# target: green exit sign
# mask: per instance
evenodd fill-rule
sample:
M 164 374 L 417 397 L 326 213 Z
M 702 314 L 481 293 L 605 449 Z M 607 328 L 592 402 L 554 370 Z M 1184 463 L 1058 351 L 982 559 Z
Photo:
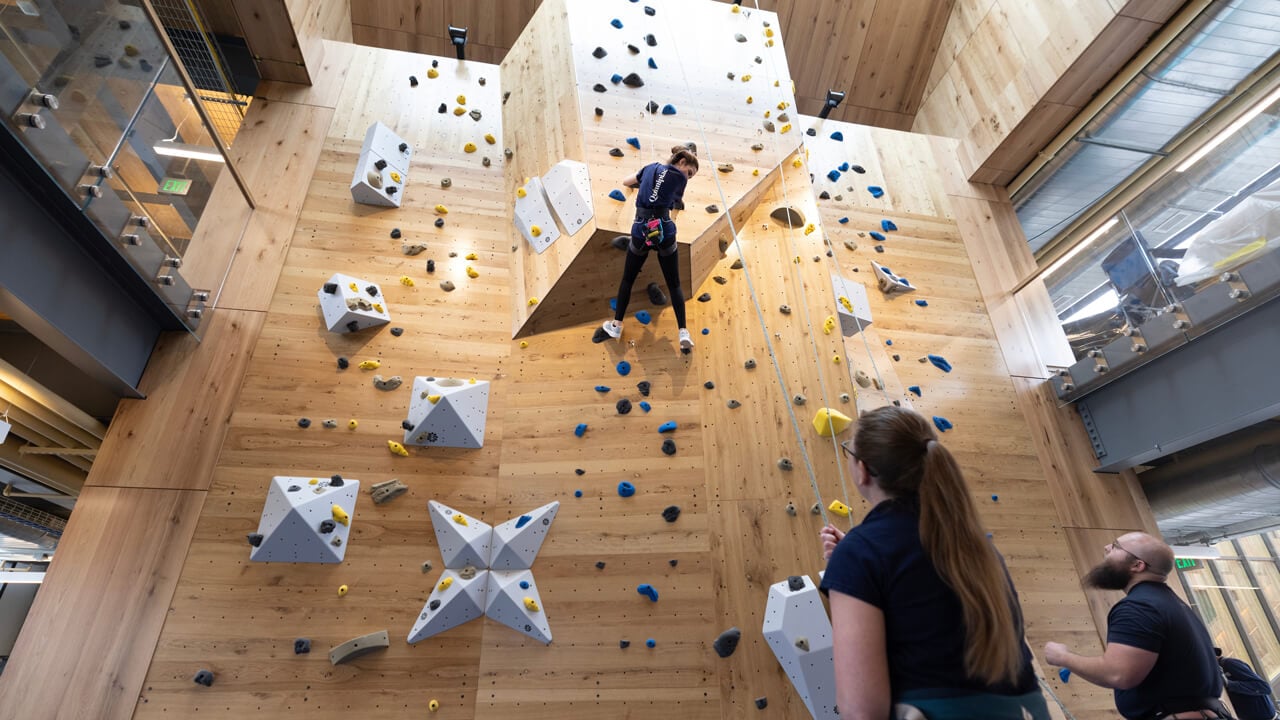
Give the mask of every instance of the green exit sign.
M 165 177 L 159 189 L 160 194 L 165 194 L 185 196 L 188 192 L 192 183 L 190 179 L 171 178 Z
M 1193 569 L 1198 567 L 1198 560 L 1187 558 L 1177 558 L 1175 562 L 1177 569 Z

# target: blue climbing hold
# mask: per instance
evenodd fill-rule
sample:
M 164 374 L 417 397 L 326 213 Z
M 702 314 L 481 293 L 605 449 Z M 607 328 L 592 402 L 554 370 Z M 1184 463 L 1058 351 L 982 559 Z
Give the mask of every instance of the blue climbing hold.
M 620 29 L 624 26 L 620 19 L 615 18 L 609 23 L 614 27 Z
M 875 231 L 872 231 L 868 234 L 875 240 L 880 241 L 884 241 L 887 239 L 885 235 Z
M 834 131 L 830 136 L 831 139 L 837 141 L 843 141 L 844 137 L 841 131 Z
M 610 309 L 616 311 L 617 307 L 617 301 L 616 297 L 610 299 L 609 303 Z
M 952 367 L 946 359 L 939 355 L 929 354 L 927 357 L 929 361 L 936 367 L 948 373 L 952 370 Z
M 640 310 L 635 315 L 636 320 L 643 325 L 648 325 L 652 320 L 651 314 L 646 310 Z
M 940 432 L 945 432 L 953 428 L 953 424 L 945 418 L 940 416 L 933 416 L 932 419 L 935 426 Z
M 598 385 L 593 389 L 598 392 L 603 393 L 607 393 L 612 389 L 608 386 Z
M 667 421 L 660 425 L 658 429 L 658 433 L 665 433 L 675 431 L 677 428 L 677 423 L 674 421 Z
M 649 58 L 648 60 L 648 64 L 649 68 L 653 69 L 657 69 L 657 65 L 654 59 L 653 58 Z
M 616 189 L 611 190 L 608 195 L 610 198 L 620 202 L 626 202 L 626 198 L 624 194 L 621 190 L 614 188 Z
M 914 385 L 908 387 L 907 390 L 918 397 L 922 397 L 922 392 L 919 386 Z
M 842 217 L 837 221 L 841 224 L 846 224 L 850 221 L 848 217 Z
M 616 85 L 622 83 L 623 77 L 619 74 L 615 73 L 610 78 L 612 83 Z
M 887 266 L 883 265 L 881 267 L 883 268 L 885 272 L 889 274 L 893 274 L 891 269 Z
M 702 335 L 709 335 L 711 329 L 707 328 L 703 328 L 701 332 Z
M 998 502 L 999 499 L 998 495 L 994 494 L 991 497 L 991 498 L 993 502 Z
M 1071 671 L 1067 668 L 1064 667 L 1059 669 L 1058 674 L 1060 679 L 1063 683 L 1067 683 L 1070 679 Z
M 522 580 L 519 584 L 522 590 L 523 589 L 528 589 L 530 585 L 528 581 Z
M 583 437 L 587 429 L 588 425 L 584 423 L 580 423 L 575 427 L 574 434 L 579 438 Z
M 663 115 L 673 115 L 677 114 L 677 109 L 673 106 L 675 105 L 667 104 L 663 106 L 661 111 Z
M 583 496 L 583 492 L 581 489 L 577 489 L 576 491 L 575 489 L 574 495 L 576 498 L 580 498 Z
M 879 198 L 884 195 L 884 191 L 881 187 L 872 185 L 867 187 L 867 189 L 874 198 Z
M 624 360 L 617 363 L 616 370 L 619 375 L 624 376 L 628 375 L 631 371 L 631 367 L 630 363 Z
M 648 648 L 652 648 L 656 647 L 656 640 L 652 638 L 648 638 L 645 643 Z
M 827 175 L 828 179 L 834 182 L 840 178 L 841 174 L 839 170 L 833 169 Z
M 634 485 L 628 481 L 623 481 L 618 484 L 617 489 L 618 495 L 622 497 L 630 497 L 634 495 L 636 490 Z
M 848 171 L 850 166 L 848 162 L 846 162 L 841 164 L 838 168 L 841 172 L 846 172 Z
M 636 149 L 641 149 L 640 140 L 636 137 L 630 137 L 626 139 L 626 143 L 630 145 Z
M 525 525 L 532 520 L 532 517 L 527 515 L 523 515 L 517 520 L 516 527 L 517 529 L 521 528 Z
M 881 219 L 881 228 L 886 232 L 895 231 L 899 229 L 894 222 L 890 220 L 886 219 Z
M 651 409 L 651 405 L 646 401 L 641 401 L 639 404 L 640 408 L 645 412 L 649 412 Z
M 884 341 L 887 346 L 891 346 L 893 345 L 893 341 L 891 339 L 888 339 Z
M 637 586 L 637 591 L 638 593 L 647 597 L 653 602 L 657 602 L 659 598 L 658 593 L 650 584 L 645 583 Z
M 918 299 L 913 302 L 920 307 L 928 307 L 928 302 L 923 299 Z

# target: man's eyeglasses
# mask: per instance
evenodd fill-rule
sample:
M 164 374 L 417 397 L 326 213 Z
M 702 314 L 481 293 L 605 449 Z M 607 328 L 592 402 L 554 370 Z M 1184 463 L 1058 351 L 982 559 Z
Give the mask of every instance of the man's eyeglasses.
M 1107 547 L 1108 550 L 1112 548 L 1118 549 L 1127 554 L 1136 560 L 1143 562 L 1149 569 L 1152 565 L 1145 559 L 1123 547 L 1119 542 L 1118 539 L 1112 541 Z

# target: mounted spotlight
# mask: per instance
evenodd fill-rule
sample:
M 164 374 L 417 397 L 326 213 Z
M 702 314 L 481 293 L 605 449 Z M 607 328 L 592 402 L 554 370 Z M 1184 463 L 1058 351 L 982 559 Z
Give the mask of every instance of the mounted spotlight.
M 830 111 L 834 109 L 845 99 L 846 93 L 841 91 L 827 90 L 826 99 L 824 105 L 819 114 L 819 119 L 827 119 Z
M 461 28 L 450 25 L 448 28 L 448 34 L 451 41 L 455 48 L 458 60 L 465 60 L 465 47 L 467 40 L 468 32 L 468 28 Z

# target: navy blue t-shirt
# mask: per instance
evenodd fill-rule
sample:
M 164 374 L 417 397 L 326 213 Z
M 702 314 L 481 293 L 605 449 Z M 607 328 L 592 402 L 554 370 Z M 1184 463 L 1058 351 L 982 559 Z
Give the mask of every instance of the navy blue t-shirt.
M 962 609 L 958 596 L 945 584 L 925 552 L 919 536 L 918 504 L 906 498 L 881 502 L 867 514 L 862 523 L 850 530 L 832 553 L 820 588 L 825 592 L 833 590 L 861 600 L 883 610 L 891 696 L 896 701 L 904 692 L 923 689 L 989 693 L 1001 695 L 1023 695 L 1037 689 L 1029 647 L 1022 641 L 1023 660 L 1017 683 L 990 686 L 968 676 L 963 666 L 966 646 Z M 1013 611 L 1019 638 L 1023 637 L 1022 615 L 1015 595 Z
M 1116 643 L 1158 653 L 1156 662 L 1149 674 L 1137 687 L 1127 690 L 1115 690 L 1116 709 L 1128 719 L 1149 715 L 1161 702 L 1179 699 L 1219 698 L 1223 690 L 1222 680 L 1209 634 L 1199 618 L 1164 582 L 1143 582 L 1136 585 L 1109 611 L 1107 644 Z
M 653 163 L 641 169 L 637 174 L 639 181 L 639 190 L 636 201 L 638 207 L 652 209 L 669 210 L 678 202 L 682 201 L 683 193 L 688 179 L 683 172 L 672 165 L 660 163 Z

